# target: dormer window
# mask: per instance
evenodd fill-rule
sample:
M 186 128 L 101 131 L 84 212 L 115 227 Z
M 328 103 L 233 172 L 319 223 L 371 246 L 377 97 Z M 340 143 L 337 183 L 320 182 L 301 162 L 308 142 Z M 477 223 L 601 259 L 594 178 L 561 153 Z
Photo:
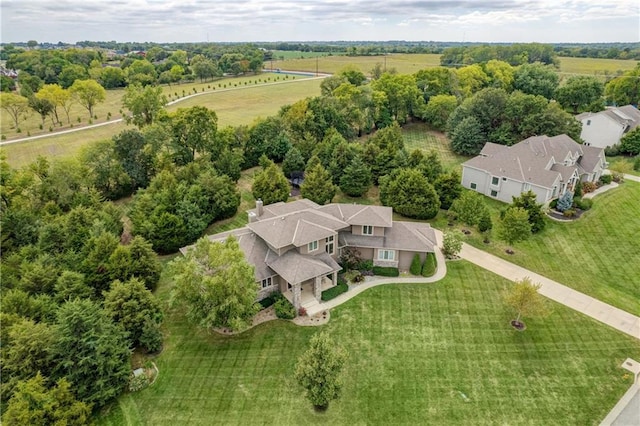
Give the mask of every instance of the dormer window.
M 363 225 L 362 228 L 362 235 L 373 235 L 373 226 L 369 225 Z
M 308 252 L 312 252 L 317 250 L 318 248 L 318 241 L 314 241 L 309 243 L 308 244 Z

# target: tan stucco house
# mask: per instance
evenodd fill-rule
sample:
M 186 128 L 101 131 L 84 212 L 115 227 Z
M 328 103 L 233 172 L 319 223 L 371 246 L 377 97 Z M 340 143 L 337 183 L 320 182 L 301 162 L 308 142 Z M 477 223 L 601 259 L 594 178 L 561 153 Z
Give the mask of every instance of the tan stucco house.
M 582 122 L 582 126 L 581 137 L 584 141 L 585 145 L 602 148 L 614 146 L 620 143 L 620 139 L 628 132 L 640 126 L 640 111 L 632 105 L 617 107 L 609 107 L 603 111 L 595 113 L 588 112 L 577 115 L 576 119 Z
M 345 204 L 330 204 L 321 206 L 307 199 L 302 199 L 287 203 L 279 203 L 263 206 L 259 199 L 255 209 L 248 211 L 249 221 L 246 227 L 209 236 L 210 240 L 221 241 L 232 235 L 237 239 L 247 261 L 255 267 L 255 276 L 259 291 L 259 300 L 275 292 L 280 292 L 292 302 L 296 309 L 320 302 L 321 292 L 337 284 L 337 275 L 341 268 L 338 262 L 342 251 L 347 247 L 357 248 L 363 259 L 371 259 L 375 265 L 397 267 L 401 270 L 408 270 L 416 252 L 424 259 L 427 252 L 433 252 L 436 245 L 435 233 L 429 225 L 424 223 L 393 221 L 391 207 Z
M 506 146 L 488 142 L 479 155 L 463 163 L 462 183 L 464 187 L 504 202 L 511 203 L 512 198 L 530 190 L 534 192 L 538 203 L 544 204 L 560 196 L 567 191 L 573 191 L 577 182 L 597 182 L 607 165 L 603 148 L 581 145 L 565 134 L 551 137 L 545 136 L 533 136 L 512 146 Z

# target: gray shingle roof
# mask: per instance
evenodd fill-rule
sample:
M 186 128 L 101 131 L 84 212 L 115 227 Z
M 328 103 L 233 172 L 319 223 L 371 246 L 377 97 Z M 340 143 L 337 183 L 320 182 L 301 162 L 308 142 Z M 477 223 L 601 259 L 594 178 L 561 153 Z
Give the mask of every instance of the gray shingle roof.
M 380 227 L 391 227 L 393 223 L 392 216 L 393 212 L 391 207 L 350 204 L 338 203 L 318 207 L 318 211 L 324 211 L 344 221 L 350 225 L 368 225 Z
M 303 255 L 294 250 L 290 250 L 281 256 L 277 256 L 274 252 L 270 251 L 266 260 L 266 264 L 289 283 L 293 284 L 300 283 L 318 276 L 324 275 L 341 270 L 341 268 L 329 255 L 325 253 L 313 256 Z
M 555 164 L 562 163 L 566 158 L 584 156 L 585 148 L 589 148 L 587 165 L 592 171 L 594 166 L 590 166 L 592 157 L 597 152 L 590 149 L 603 151 L 598 148 L 588 147 L 584 147 L 574 141 L 566 135 L 551 136 L 533 136 L 510 147 L 487 143 L 479 155 L 462 164 L 466 166 L 484 170 L 494 176 L 503 177 L 522 182 L 526 182 L 547 188 L 552 188 L 559 178 L 564 179 L 572 174 L 571 168 L 577 170 L 577 166 L 562 166 L 550 167 Z

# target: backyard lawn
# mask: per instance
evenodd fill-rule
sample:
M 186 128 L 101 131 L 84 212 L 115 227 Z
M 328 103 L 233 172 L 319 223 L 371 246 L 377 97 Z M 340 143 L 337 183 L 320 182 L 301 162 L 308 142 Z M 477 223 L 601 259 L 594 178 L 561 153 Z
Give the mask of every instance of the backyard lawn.
M 564 223 L 548 220 L 544 231 L 523 242 L 514 244 L 515 255 L 505 254 L 506 245 L 495 238 L 495 228 L 500 210 L 507 205 L 485 198 L 493 211 L 494 234 L 489 245 L 483 243 L 476 230 L 466 240 L 473 245 L 577 290 L 636 315 L 640 314 L 640 183 L 628 181 L 619 187 L 594 198 L 594 206 L 576 222 Z M 446 230 L 446 220 L 440 217 L 435 225 Z
M 633 381 L 619 365 L 628 357 L 640 358 L 640 342 L 553 302 L 552 312 L 547 318 L 526 320 L 528 327 L 523 333 L 513 330 L 508 323 L 512 316 L 501 304 L 501 293 L 510 282 L 463 261 L 448 263 L 449 273 L 443 281 L 427 285 L 390 285 L 371 289 L 332 311 L 330 323 L 324 327 L 349 353 L 342 399 L 332 403 L 325 414 L 315 414 L 292 378 L 296 358 L 303 352 L 310 337 L 318 328 L 297 326 L 283 321 L 269 322 L 233 338 L 195 330 L 177 311 L 168 314 L 165 323 L 165 349 L 155 360 L 160 372 L 157 382 L 147 389 L 135 394 L 125 394 L 97 419 L 98 425 L 245 424 L 533 424 L 596 424 L 603 419 Z M 165 300 L 171 285 L 164 277 L 157 293 Z

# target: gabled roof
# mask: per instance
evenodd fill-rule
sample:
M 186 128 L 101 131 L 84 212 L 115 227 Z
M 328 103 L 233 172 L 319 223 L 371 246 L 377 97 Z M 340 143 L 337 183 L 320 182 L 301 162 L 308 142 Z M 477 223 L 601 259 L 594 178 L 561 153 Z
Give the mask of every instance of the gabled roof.
M 263 214 L 258 218 L 261 220 L 274 217 L 292 213 L 308 209 L 316 209 L 321 206 L 310 200 L 306 199 L 300 199 L 288 203 L 280 202 L 267 205 L 263 207 Z M 253 212 L 257 215 L 257 209 L 248 210 L 249 213 Z
M 595 147 L 591 146 L 583 146 L 583 155 L 581 159 L 579 164 L 581 169 L 588 173 L 594 172 L 597 166 L 600 162 L 604 160 L 605 156 L 604 151 L 600 148 Z
M 498 177 L 506 177 L 516 181 L 529 183 L 548 188 L 552 188 L 559 178 L 564 179 L 572 174 L 571 168 L 578 170 L 575 166 L 561 166 L 563 161 L 569 156 L 574 158 L 584 156 L 585 148 L 603 151 L 599 148 L 585 147 L 572 140 L 569 136 L 563 134 L 551 137 L 545 136 L 534 136 L 524 140 L 510 147 L 495 144 L 487 143 L 479 155 L 465 162 L 463 166 L 479 169 Z M 590 152 L 589 157 L 593 156 L 597 151 Z
M 279 257 L 271 250 L 265 261 L 266 264 L 290 284 L 295 284 L 320 276 L 329 274 L 341 270 L 341 267 L 328 254 L 324 253 L 313 256 L 300 255 L 296 250 L 291 250 Z
M 350 225 L 369 225 L 379 227 L 391 227 L 393 223 L 392 215 L 393 211 L 391 207 L 350 204 L 336 203 L 319 207 L 318 210 L 326 212 L 337 218 L 342 220 Z
M 348 227 L 348 224 L 326 213 L 316 210 L 308 209 L 266 219 L 261 217 L 259 221 L 247 224 L 247 227 L 268 243 L 272 248 L 279 249 L 292 245 L 298 247 L 302 246 L 310 242 L 319 240 L 336 234 L 338 230 Z
M 597 115 L 601 115 L 610 119 L 611 120 L 624 126 L 628 126 L 628 131 L 640 126 L 640 111 L 632 105 L 624 105 L 626 106 L 614 107 L 608 107 L 603 111 L 594 113 L 588 112 L 583 113 L 576 116 L 576 119 L 583 121 Z

